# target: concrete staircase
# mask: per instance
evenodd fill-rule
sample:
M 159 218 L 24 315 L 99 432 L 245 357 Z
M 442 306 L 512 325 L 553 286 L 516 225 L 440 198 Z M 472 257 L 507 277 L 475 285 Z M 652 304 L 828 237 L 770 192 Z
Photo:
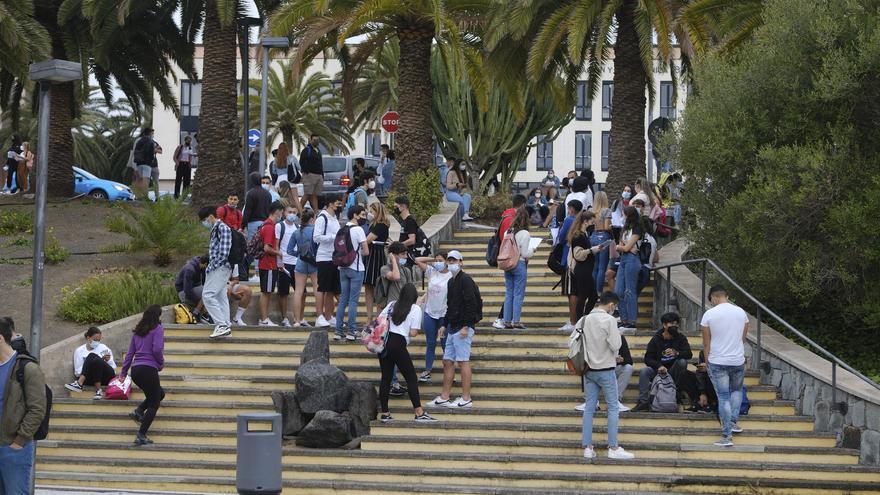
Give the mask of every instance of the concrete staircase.
M 488 233 L 464 231 L 441 249 L 459 248 L 465 256 L 465 269 L 477 279 L 484 298 L 484 319 L 474 340 L 474 408 L 469 411 L 436 410 L 440 424 L 412 423 L 408 398 L 391 398 L 396 421 L 385 426 L 377 422 L 359 450 L 311 450 L 290 446 L 284 448 L 284 493 L 482 493 L 501 494 L 682 493 L 831 494 L 880 493 L 880 470 L 858 466 L 858 452 L 836 448 L 834 436 L 813 432 L 813 418 L 794 415 L 793 403 L 777 400 L 775 387 L 759 385 L 758 374 L 747 373 L 751 412 L 740 421 L 745 430 L 730 449 L 710 445 L 719 435 L 718 420 L 707 414 L 621 413 L 620 443 L 638 456 L 632 461 L 609 461 L 601 450 L 598 460 L 584 461 L 580 446 L 581 416 L 573 407 L 584 400 L 577 379 L 563 371 L 568 334 L 557 330 L 567 317 L 566 300 L 550 290 L 557 279 L 544 266 L 549 248 L 544 244 L 531 265 L 523 315 L 529 330 L 495 330 L 490 327 L 504 298 L 501 272 L 485 267 L 483 256 Z M 161 376 L 167 396 L 150 433 L 156 444 L 137 448 L 131 445 L 136 428 L 126 415 L 143 396 L 137 389 L 129 402 L 90 401 L 91 392 L 56 397 L 50 439 L 38 445 L 37 485 L 216 493 L 235 493 L 235 416 L 245 411 L 272 411 L 269 391 L 292 388 L 299 354 L 309 332 L 302 329 L 236 328 L 231 338 L 209 342 L 207 326 L 168 324 L 166 328 L 166 367 Z M 332 362 L 354 379 L 378 382 L 377 360 L 358 343 L 332 344 Z M 628 339 L 638 369 L 651 333 L 652 287 L 646 288 L 640 299 L 639 331 Z M 434 381 L 420 387 L 423 402 L 435 397 L 440 389 L 440 360 L 435 365 Z M 424 363 L 424 340 L 416 338 L 410 346 L 418 370 Z M 605 413 L 598 413 L 596 443 L 605 442 Z M 622 402 L 632 406 L 636 397 L 637 371 Z M 690 335 L 693 348 L 701 348 L 698 336 Z

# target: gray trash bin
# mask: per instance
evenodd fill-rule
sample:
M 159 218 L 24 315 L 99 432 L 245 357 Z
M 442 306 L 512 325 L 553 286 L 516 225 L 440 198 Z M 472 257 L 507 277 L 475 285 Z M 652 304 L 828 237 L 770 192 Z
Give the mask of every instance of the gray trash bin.
M 282 494 L 282 446 L 281 415 L 277 413 L 251 413 L 239 415 L 237 423 L 237 462 L 236 485 L 238 493 L 242 495 L 269 495 Z

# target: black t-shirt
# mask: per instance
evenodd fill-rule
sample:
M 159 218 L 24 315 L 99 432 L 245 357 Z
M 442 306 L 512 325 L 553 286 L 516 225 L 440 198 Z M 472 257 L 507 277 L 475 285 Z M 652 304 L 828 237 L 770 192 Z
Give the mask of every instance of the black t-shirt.
M 417 232 L 419 228 L 418 224 L 414 218 L 410 214 L 406 219 L 402 221 L 400 234 L 399 241 L 404 242 L 408 239 L 409 235 L 417 236 Z M 412 249 L 414 246 L 408 246 L 408 249 Z
M 370 227 L 370 232 L 376 236 L 376 241 L 381 242 L 387 242 L 389 235 L 389 225 L 378 223 Z
M 309 143 L 302 151 L 300 155 L 300 167 L 303 173 L 306 173 L 322 175 L 324 174 L 322 157 L 319 149 L 313 147 Z

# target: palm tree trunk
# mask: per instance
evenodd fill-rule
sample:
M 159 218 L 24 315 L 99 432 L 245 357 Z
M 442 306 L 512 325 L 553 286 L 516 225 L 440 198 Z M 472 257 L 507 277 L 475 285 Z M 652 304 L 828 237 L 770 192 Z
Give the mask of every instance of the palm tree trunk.
M 236 89 L 236 34 L 235 25 L 223 26 L 218 15 L 216 0 L 208 0 L 205 7 L 204 46 L 204 62 L 202 86 L 202 102 L 199 120 L 199 162 L 193 186 L 193 202 L 196 206 L 221 205 L 229 194 L 235 192 L 244 197 L 244 174 L 241 161 Z
M 405 177 L 418 170 L 433 168 L 433 135 L 431 119 L 432 86 L 430 74 L 430 61 L 434 27 L 423 23 L 399 28 L 397 33 L 399 39 L 401 56 L 399 60 L 398 69 L 399 80 L 398 84 L 399 98 L 400 127 L 395 137 L 396 166 L 393 181 L 393 190 L 405 193 Z
M 73 137 L 71 131 L 71 122 L 73 117 L 74 91 L 73 83 L 65 83 L 52 86 L 51 92 L 51 114 L 49 132 L 48 181 L 47 179 L 48 196 L 58 198 L 70 198 L 74 193 L 73 168 L 74 162 Z
M 605 189 L 611 199 L 616 198 L 625 184 L 633 184 L 637 178 L 644 176 L 646 172 L 645 135 L 645 116 L 646 100 L 645 91 L 647 79 L 641 59 L 638 35 L 635 29 L 633 13 L 636 0 L 627 0 L 617 12 L 618 30 L 614 58 L 614 90 L 612 100 L 613 115 L 611 126 L 611 140 L 609 154 L 609 170 Z

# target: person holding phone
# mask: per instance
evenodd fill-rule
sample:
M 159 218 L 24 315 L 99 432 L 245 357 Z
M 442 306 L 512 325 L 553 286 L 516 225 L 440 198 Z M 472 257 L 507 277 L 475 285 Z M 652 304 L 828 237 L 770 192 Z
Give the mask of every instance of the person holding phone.
M 91 327 L 83 334 L 87 342 L 76 349 L 73 356 L 75 380 L 64 387 L 75 392 L 82 392 L 84 384 L 94 385 L 96 390 L 93 400 L 99 400 L 103 398 L 103 386 L 107 386 L 116 375 L 115 370 L 116 364 L 113 358 L 112 350 L 101 342 L 102 338 L 102 331 L 96 327 Z

